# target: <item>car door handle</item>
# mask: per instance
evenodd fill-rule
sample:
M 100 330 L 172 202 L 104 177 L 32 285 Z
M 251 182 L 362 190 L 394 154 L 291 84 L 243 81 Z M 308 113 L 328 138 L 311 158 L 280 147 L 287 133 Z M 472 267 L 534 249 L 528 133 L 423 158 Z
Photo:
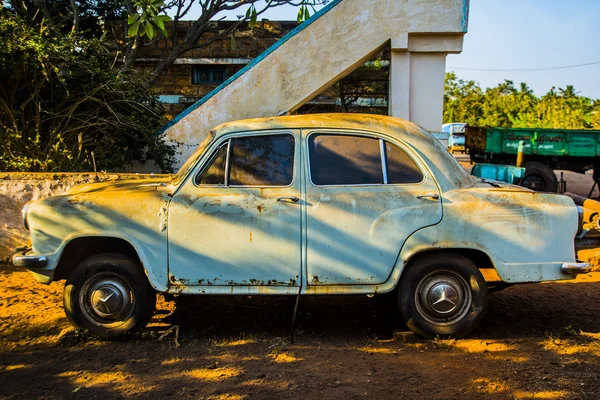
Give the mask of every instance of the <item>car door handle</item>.
M 284 197 L 280 197 L 276 200 L 279 202 L 285 202 L 296 203 L 300 200 L 298 197 L 294 196 L 282 196 Z
M 438 200 L 440 197 L 438 193 L 431 193 L 429 194 L 417 195 L 416 198 L 419 199 L 429 198 L 434 200 Z

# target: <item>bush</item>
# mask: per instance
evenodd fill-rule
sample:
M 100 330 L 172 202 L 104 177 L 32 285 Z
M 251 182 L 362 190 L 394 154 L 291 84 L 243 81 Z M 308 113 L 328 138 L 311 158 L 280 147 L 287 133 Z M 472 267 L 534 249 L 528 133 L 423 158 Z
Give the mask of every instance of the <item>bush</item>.
M 141 75 L 133 71 L 123 72 L 114 67 L 114 62 L 102 38 L 89 38 L 80 33 L 61 34 L 41 24 L 39 29 L 31 26 L 4 9 L 0 14 L 0 143 L 0 171 L 89 171 L 93 169 L 92 151 L 99 170 L 121 170 L 137 162 L 144 163 L 151 158 L 163 172 L 171 172 L 175 154 L 174 147 L 163 142 L 154 132 L 164 123 L 164 110 Z

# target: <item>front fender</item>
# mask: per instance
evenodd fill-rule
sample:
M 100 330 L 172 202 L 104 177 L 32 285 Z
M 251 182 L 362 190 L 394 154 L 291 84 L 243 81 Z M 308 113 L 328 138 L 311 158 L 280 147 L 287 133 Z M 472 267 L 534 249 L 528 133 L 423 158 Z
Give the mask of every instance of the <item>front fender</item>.
M 47 256 L 48 264 L 41 272 L 48 279 L 53 279 L 55 270 L 67 244 L 78 238 L 93 237 L 104 238 L 116 238 L 127 242 L 134 248 L 140 259 L 152 286 L 158 291 L 166 291 L 168 287 L 167 246 L 167 217 L 169 197 L 153 188 L 124 193 L 117 191 L 108 193 L 99 191 L 87 194 L 50 197 L 30 204 L 28 217 L 32 242 L 32 255 Z M 107 253 L 115 250 L 106 248 Z

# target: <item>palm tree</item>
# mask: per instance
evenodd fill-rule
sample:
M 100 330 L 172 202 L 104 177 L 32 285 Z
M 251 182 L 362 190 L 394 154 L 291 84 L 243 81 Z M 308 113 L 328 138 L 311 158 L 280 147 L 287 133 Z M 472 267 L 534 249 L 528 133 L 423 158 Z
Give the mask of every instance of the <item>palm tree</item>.
M 568 99 L 576 97 L 578 92 L 576 92 L 573 85 L 567 85 L 565 89 L 559 88 L 560 96 Z
M 529 95 L 533 95 L 533 91 L 525 82 L 521 82 L 519 86 L 519 92 L 520 94 Z

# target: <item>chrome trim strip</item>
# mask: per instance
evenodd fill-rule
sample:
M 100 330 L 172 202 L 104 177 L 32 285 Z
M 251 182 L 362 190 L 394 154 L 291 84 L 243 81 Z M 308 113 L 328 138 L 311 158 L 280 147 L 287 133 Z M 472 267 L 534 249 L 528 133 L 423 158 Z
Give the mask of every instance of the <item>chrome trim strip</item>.
M 231 143 L 232 139 L 230 138 L 229 137 L 227 144 L 227 148 L 226 161 L 224 175 L 225 173 L 224 179 L 224 183 L 225 187 L 229 187 L 229 179 L 230 159 Z
M 387 155 L 385 149 L 385 145 L 384 140 L 380 138 L 379 140 L 380 148 L 380 156 L 383 175 L 383 184 L 388 184 L 387 162 Z

